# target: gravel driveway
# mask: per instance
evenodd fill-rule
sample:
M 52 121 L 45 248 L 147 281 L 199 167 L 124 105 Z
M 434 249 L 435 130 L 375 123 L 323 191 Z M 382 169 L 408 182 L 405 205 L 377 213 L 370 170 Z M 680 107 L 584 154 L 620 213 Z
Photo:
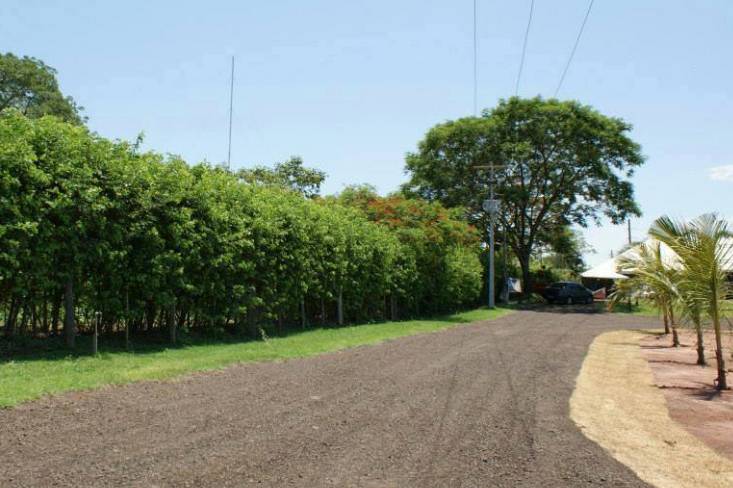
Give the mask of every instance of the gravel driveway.
M 0 487 L 88 486 L 136 486 L 417 487 L 568 487 L 593 485 L 635 487 L 648 486 L 581 434 L 568 417 L 568 401 L 584 356 L 593 337 L 606 330 L 657 325 L 649 319 L 609 314 L 566 313 L 561 307 L 539 311 L 522 311 L 495 320 L 305 359 L 234 366 L 219 372 L 191 375 L 174 382 L 149 382 L 43 399 L 0 412 Z

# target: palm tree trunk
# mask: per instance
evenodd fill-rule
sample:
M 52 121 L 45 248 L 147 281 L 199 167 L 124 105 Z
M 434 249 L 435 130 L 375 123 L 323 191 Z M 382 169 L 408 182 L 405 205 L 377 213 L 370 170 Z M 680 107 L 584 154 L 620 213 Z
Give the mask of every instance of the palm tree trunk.
M 695 325 L 697 337 L 697 365 L 703 366 L 707 365 L 704 352 L 704 342 L 702 326 L 698 317 L 695 321 Z
M 724 390 L 728 388 L 727 383 L 725 362 L 723 353 L 720 320 L 717 311 L 717 303 L 714 303 L 712 308 L 713 312 L 713 322 L 715 334 L 716 348 L 716 358 L 718 375 L 716 387 L 719 390 Z
M 670 323 L 672 329 L 673 347 L 680 347 L 680 344 L 677 326 L 675 322 L 675 317 L 673 308 L 670 305 L 668 314 Z

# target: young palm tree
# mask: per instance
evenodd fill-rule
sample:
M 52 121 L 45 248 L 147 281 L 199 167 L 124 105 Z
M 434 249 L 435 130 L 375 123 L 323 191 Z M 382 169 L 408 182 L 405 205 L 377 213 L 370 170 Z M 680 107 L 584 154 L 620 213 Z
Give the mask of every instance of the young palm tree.
M 704 341 L 702 320 L 703 310 L 700 301 L 696 299 L 694 294 L 688 289 L 688 282 L 683 279 L 679 285 L 680 289 L 680 300 L 682 304 L 682 310 L 684 315 L 692 322 L 696 332 L 697 351 L 697 365 L 706 366 L 707 364 L 704 351 Z
M 715 350 L 718 375 L 716 385 L 717 389 L 727 389 L 726 367 L 722 347 L 721 323 L 725 310 L 725 300 L 730 290 L 726 277 L 725 266 L 733 260 L 732 249 L 726 242 L 732 235 L 728 228 L 727 222 L 714 214 L 706 214 L 687 224 L 676 222 L 667 217 L 660 218 L 653 225 L 650 231 L 651 235 L 670 246 L 678 255 L 683 266 L 681 283 L 686 302 L 694 302 L 699 309 L 712 323 L 715 334 Z
M 640 291 L 645 289 L 650 291 L 652 299 L 664 318 L 665 330 L 669 324 L 672 330 L 673 346 L 677 348 L 680 344 L 675 311 L 675 306 L 679 301 L 680 293 L 677 285 L 679 281 L 679 271 L 664 262 L 660 244 L 657 242 L 650 245 L 643 244 L 638 245 L 635 253 L 619 258 L 618 268 L 632 277 L 619 283 L 617 290 L 611 298 L 611 303 L 615 304 L 629 298 Z

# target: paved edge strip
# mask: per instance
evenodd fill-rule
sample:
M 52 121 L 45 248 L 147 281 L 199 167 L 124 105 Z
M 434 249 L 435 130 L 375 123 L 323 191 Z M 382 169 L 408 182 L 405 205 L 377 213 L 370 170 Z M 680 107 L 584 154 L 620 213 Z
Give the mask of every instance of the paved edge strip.
M 600 445 L 613 457 L 636 473 L 642 480 L 659 488 L 728 488 L 733 486 L 733 463 L 717 453 L 670 418 L 663 393 L 654 384 L 651 368 L 641 355 L 639 341 L 649 332 L 635 331 L 614 331 L 599 335 L 591 345 L 576 382 L 576 387 L 570 399 L 570 416 L 586 437 Z

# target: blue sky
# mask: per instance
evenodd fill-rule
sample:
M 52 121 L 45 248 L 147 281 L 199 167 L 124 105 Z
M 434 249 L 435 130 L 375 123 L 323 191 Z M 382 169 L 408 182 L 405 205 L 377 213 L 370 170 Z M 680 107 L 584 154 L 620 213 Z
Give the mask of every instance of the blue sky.
M 330 175 L 324 190 L 334 193 L 350 183 L 370 183 L 386 193 L 404 182 L 403 157 L 433 124 L 472 114 L 472 0 L 432 1 L 419 0 L 354 2 L 324 0 L 264 2 L 246 1 L 128 1 L 123 2 L 7 0 L 3 1 L 3 50 L 38 57 L 58 70 L 62 90 L 86 107 L 90 127 L 106 137 L 131 139 L 144 131 L 148 148 L 182 155 L 191 162 L 206 159 L 215 163 L 226 159 L 230 56 L 236 56 L 232 167 L 272 163 L 296 154 Z M 731 47 L 733 43 L 733 2 L 725 0 L 596 0 L 575 58 L 559 96 L 577 99 L 607 114 L 622 117 L 634 125 L 633 135 L 649 160 L 634 179 L 644 217 L 633 221 L 634 238 L 640 238 L 653 218 L 664 213 L 683 218 L 714 210 L 733 219 L 733 116 Z M 479 0 L 479 106 L 488 107 L 513 94 L 530 1 Z M 552 96 L 588 5 L 586 0 L 537 0 L 519 94 Z M 604 226 L 583 231 L 597 253 L 586 258 L 592 265 L 626 242 L 625 227 Z

